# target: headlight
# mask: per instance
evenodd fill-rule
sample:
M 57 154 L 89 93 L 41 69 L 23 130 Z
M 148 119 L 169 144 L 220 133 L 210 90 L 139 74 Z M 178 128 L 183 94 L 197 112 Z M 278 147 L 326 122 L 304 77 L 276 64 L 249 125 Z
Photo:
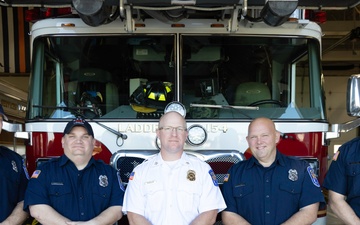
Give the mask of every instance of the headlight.
M 205 130 L 202 126 L 198 125 L 193 125 L 188 128 L 188 134 L 187 141 L 190 145 L 197 146 L 201 145 L 205 142 L 207 138 L 207 134 Z

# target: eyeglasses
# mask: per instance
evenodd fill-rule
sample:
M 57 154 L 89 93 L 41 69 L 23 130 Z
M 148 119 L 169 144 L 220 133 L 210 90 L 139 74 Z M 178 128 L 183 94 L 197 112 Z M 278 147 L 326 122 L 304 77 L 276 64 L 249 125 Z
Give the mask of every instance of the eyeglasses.
M 188 130 L 186 129 L 188 128 L 180 127 L 182 126 L 177 127 L 168 126 L 164 127 L 160 127 L 159 130 L 163 130 L 164 132 L 169 133 L 173 132 L 175 130 L 177 132 L 182 133 Z

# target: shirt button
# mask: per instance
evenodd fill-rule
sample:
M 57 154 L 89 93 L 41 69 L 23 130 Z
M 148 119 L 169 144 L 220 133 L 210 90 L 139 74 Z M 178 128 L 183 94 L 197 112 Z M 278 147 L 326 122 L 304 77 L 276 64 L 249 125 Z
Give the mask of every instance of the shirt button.
M 83 198 L 83 196 L 80 196 L 80 200 L 84 199 Z
M 268 215 L 271 213 L 268 211 L 265 213 Z
M 81 216 L 84 216 L 84 213 L 82 211 Z
M 269 198 L 269 195 L 266 195 L 266 198 Z

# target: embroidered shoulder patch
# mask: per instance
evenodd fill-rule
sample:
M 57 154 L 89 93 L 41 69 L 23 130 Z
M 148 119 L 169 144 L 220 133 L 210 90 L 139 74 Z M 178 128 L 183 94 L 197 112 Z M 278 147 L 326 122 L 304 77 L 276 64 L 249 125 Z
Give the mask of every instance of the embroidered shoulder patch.
M 134 170 L 133 173 L 132 171 L 129 177 L 129 180 L 133 180 L 135 175 L 135 174 Z
M 22 166 L 27 179 L 29 180 L 30 179 L 26 166 L 24 158 L 22 161 Z
M 320 187 L 320 185 L 316 176 L 313 169 L 312 170 L 311 166 L 308 166 L 307 169 L 308 172 L 313 184 L 317 187 Z
M 214 174 L 213 170 L 209 170 L 209 175 L 211 176 L 214 186 L 219 186 L 215 173 Z
M 230 174 L 226 174 L 224 177 L 224 182 L 228 182 L 229 178 L 230 178 Z
M 120 188 L 123 192 L 125 192 L 125 188 L 121 179 L 120 172 L 121 171 L 117 171 L 117 177 Z
M 39 174 L 40 176 L 41 170 L 35 170 L 32 175 L 31 178 L 38 178 Z

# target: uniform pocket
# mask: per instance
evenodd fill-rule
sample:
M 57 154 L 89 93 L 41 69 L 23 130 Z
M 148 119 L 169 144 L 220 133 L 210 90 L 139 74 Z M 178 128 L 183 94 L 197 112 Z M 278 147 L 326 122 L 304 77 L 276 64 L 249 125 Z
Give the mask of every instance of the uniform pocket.
M 200 197 L 201 193 L 199 193 L 199 188 L 196 188 L 195 181 L 189 181 L 179 187 L 178 188 L 178 203 L 181 210 L 185 212 L 189 211 L 193 211 L 194 207 L 196 207 L 199 205 Z
M 99 198 L 99 200 L 105 199 L 109 199 L 110 197 L 110 193 L 111 195 L 110 191 L 111 191 L 110 187 L 104 187 L 96 186 L 98 187 L 93 187 L 92 192 L 93 195 Z
M 51 196 L 55 196 L 60 197 L 64 195 L 72 193 L 71 192 L 71 190 L 69 186 L 64 185 L 61 183 L 57 184 L 53 184 L 50 186 L 49 193 Z
M 296 195 L 301 193 L 301 185 L 297 185 L 293 184 L 295 185 L 284 184 L 280 184 L 279 188 L 282 192 L 283 191 L 288 194 L 292 195 Z
M 358 176 L 360 173 L 360 162 L 351 162 L 347 165 L 346 166 L 346 175 L 352 177 Z
M 279 191 L 280 189 L 279 195 L 280 195 L 279 199 L 280 201 L 283 200 L 295 205 L 297 205 L 299 201 L 301 194 L 301 184 L 292 182 L 291 184 L 287 183 L 283 183 L 279 185 Z
M 360 162 L 350 162 L 347 166 L 346 164 L 345 172 L 347 177 L 349 177 L 349 181 L 353 183 L 351 186 L 354 187 L 352 191 L 355 195 L 360 195 L 360 188 L 357 187 L 360 187 Z
M 67 186 L 62 183 L 59 183 L 53 182 L 50 187 L 49 189 L 49 193 L 51 201 L 54 205 L 58 206 L 62 206 L 66 205 L 67 202 L 70 197 L 71 193 L 71 189 L 70 186 Z
M 162 184 L 159 183 L 155 181 L 150 181 L 152 182 L 146 182 L 144 188 L 145 186 L 145 196 L 147 199 L 146 205 L 146 209 L 150 209 L 153 211 L 158 211 L 162 210 L 161 206 L 163 206 L 164 200 L 164 190 Z
M 253 192 L 254 190 L 254 189 L 253 185 L 239 184 L 237 186 L 236 184 L 234 188 L 233 189 L 233 197 L 238 198 L 243 198 L 247 196 Z

